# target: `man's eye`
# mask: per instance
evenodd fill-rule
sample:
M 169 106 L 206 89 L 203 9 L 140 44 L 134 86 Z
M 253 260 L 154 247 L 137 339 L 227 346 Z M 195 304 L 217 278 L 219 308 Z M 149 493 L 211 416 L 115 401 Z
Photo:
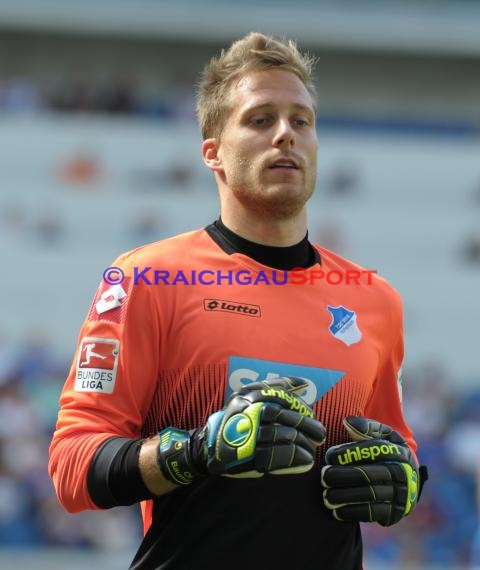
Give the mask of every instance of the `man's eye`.
M 267 124 L 268 122 L 268 118 L 266 117 L 255 117 L 251 119 L 251 124 L 253 124 L 255 126 L 262 126 Z
M 298 118 L 294 120 L 294 121 L 297 126 L 307 126 L 309 125 L 309 121 L 307 119 L 303 118 Z

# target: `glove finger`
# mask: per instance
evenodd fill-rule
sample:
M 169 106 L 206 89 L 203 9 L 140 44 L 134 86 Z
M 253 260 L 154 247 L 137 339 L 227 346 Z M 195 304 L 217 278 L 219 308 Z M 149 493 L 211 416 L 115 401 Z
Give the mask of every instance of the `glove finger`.
M 255 457 L 255 468 L 260 472 L 269 472 L 275 474 L 289 474 L 302 473 L 308 471 L 313 467 L 314 461 L 313 455 L 305 449 L 292 443 L 272 446 L 259 445 Z
M 396 505 L 400 506 L 403 510 L 404 515 L 409 514 L 417 502 L 420 485 L 418 472 L 407 462 L 390 462 L 385 464 L 379 463 L 367 465 L 345 466 L 326 466 L 322 468 L 321 477 L 322 485 L 327 488 L 349 488 L 368 485 L 391 485 L 395 492 L 394 500 Z
M 401 511 L 403 516 L 409 514 L 416 503 L 418 496 L 418 480 L 416 472 L 407 464 L 392 463 L 387 465 L 378 464 L 374 465 L 353 467 L 343 466 L 338 467 L 326 466 L 322 468 L 321 479 L 322 484 L 326 489 L 323 494 L 332 507 L 339 504 L 353 503 L 361 501 L 370 501 L 375 502 L 392 501 L 397 509 Z
M 295 441 L 298 435 L 297 430 L 293 427 L 276 424 L 272 424 L 270 425 L 261 425 L 257 437 L 257 442 L 262 443 L 278 444 L 279 443 L 290 443 Z
M 377 522 L 383 526 L 389 526 L 399 521 L 402 517 L 394 506 L 390 503 L 379 503 L 373 504 L 366 503 L 362 504 L 349 505 L 337 508 L 333 510 L 334 517 L 338 520 L 348 522 Z
M 295 411 L 304 416 L 313 418 L 315 415 L 311 407 L 306 404 L 300 397 L 283 388 L 266 388 L 268 389 L 256 390 L 235 397 L 242 400 L 248 404 L 261 403 L 275 405 L 279 408 Z
M 263 381 L 253 382 L 242 387 L 237 393 L 241 395 L 246 394 L 252 391 L 261 390 L 272 388 L 281 388 L 289 391 L 293 393 L 298 393 L 303 391 L 308 386 L 308 382 L 305 380 L 297 377 L 289 376 L 278 376 L 276 377 L 270 378 Z
M 372 484 L 390 484 L 393 482 L 405 482 L 405 474 L 402 479 L 396 468 L 393 473 L 390 465 L 380 464 L 373 465 L 357 466 L 326 466 L 322 468 L 321 479 L 323 486 L 329 488 L 338 488 L 353 487 Z
M 332 465 L 368 464 L 374 462 L 383 462 L 390 461 L 411 463 L 413 457 L 411 452 L 408 447 L 395 444 L 385 440 L 371 439 L 373 440 L 342 444 L 330 447 L 326 454 L 326 463 Z
M 406 441 L 398 432 L 388 425 L 372 419 L 356 416 L 347 416 L 343 421 L 345 428 L 351 436 L 354 441 L 359 441 L 375 439 L 380 439 L 389 441 L 398 445 L 406 445 Z
M 349 487 L 345 489 L 340 488 L 328 489 L 324 491 L 324 503 L 329 508 L 336 508 L 347 505 L 372 502 L 394 502 L 397 496 L 397 489 L 391 484 L 385 485 L 367 485 L 356 487 Z M 405 494 L 406 496 L 406 487 Z
M 266 405 L 263 411 L 262 424 L 275 423 L 293 427 L 302 433 L 317 445 L 324 443 L 326 436 L 326 430 L 322 423 L 313 418 L 306 417 L 299 412 L 294 411 Z
M 263 444 L 278 445 L 292 443 L 305 449 L 314 456 L 317 445 L 308 438 L 301 432 L 292 427 L 279 425 L 269 425 L 267 426 L 261 426 L 258 433 L 257 440 L 258 444 Z

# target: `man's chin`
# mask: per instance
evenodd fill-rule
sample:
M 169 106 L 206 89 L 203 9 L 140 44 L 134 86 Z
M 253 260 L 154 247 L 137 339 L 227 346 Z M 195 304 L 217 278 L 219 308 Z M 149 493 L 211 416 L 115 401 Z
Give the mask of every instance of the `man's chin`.
M 273 217 L 277 219 L 288 219 L 294 217 L 301 212 L 304 207 L 311 196 L 313 192 L 308 192 L 304 189 L 294 188 L 296 187 L 287 188 L 285 184 L 280 187 L 271 188 L 261 201 L 263 211 L 264 215 Z
M 283 182 L 279 183 L 260 186 L 253 191 L 244 189 L 246 188 L 231 189 L 237 200 L 240 203 L 248 210 L 259 213 L 264 217 L 268 217 L 278 219 L 288 219 L 294 217 L 303 209 L 313 193 L 313 189 L 310 190 L 303 185 Z

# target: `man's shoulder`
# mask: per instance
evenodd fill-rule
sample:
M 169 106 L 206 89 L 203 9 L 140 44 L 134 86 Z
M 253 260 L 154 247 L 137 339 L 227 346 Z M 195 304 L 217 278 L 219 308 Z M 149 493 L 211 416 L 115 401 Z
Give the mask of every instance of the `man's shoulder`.
M 324 271 L 339 271 L 344 275 L 349 277 L 353 284 L 353 276 L 358 276 L 359 283 L 369 288 L 363 290 L 374 294 L 379 302 L 382 300 L 387 303 L 402 304 L 401 297 L 398 291 L 386 278 L 379 274 L 376 268 L 368 268 L 345 257 L 329 250 L 314 243 L 313 245 L 319 253 Z
M 201 251 L 205 251 L 214 244 L 204 229 L 200 228 L 195 230 L 178 234 L 158 241 L 145 244 L 122 254 L 117 258 L 120 263 L 129 266 L 143 267 L 150 266 L 180 264 L 184 264 L 187 259 L 192 259 L 199 255 Z

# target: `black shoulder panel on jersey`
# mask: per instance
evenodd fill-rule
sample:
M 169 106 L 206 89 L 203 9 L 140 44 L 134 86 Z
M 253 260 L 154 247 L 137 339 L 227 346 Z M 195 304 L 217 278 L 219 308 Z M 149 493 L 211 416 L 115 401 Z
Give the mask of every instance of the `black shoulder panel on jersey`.
M 99 447 L 94 456 L 87 475 L 87 487 L 92 501 L 100 508 L 109 508 L 117 506 L 127 506 L 152 497 L 141 476 L 138 460 L 139 452 L 143 440 L 114 437 L 106 441 Z

